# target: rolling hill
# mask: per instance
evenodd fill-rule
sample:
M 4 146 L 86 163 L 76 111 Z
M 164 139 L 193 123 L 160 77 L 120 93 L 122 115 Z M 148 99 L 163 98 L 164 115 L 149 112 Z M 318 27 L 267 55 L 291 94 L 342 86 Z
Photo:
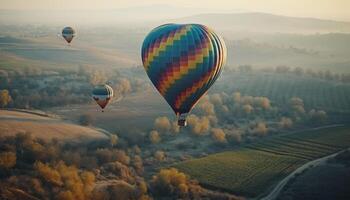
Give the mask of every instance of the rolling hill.
M 107 66 L 115 66 L 120 67 L 131 66 L 137 63 L 128 56 L 115 49 L 109 49 L 101 47 L 97 48 L 90 44 L 93 39 L 80 36 L 81 43 L 79 40 L 75 41 L 72 45 L 68 46 L 61 38 L 57 38 L 56 34 L 51 34 L 51 36 L 40 37 L 39 39 L 34 37 L 24 39 L 19 37 L 11 36 L 7 36 L 1 37 L 0 33 L 0 56 L 1 60 L 0 64 L 0 68 L 5 68 L 11 66 L 15 67 L 20 66 L 32 66 L 49 68 L 75 67 L 79 65 L 91 65 L 104 67 Z
M 72 123 L 40 114 L 23 111 L 16 111 L 0 110 L 0 137 L 2 137 L 24 132 L 31 133 L 33 137 L 48 140 L 55 138 L 62 141 L 73 142 L 85 142 L 94 140 L 105 139 L 109 138 L 105 134 L 100 131 L 94 129 L 73 124 Z

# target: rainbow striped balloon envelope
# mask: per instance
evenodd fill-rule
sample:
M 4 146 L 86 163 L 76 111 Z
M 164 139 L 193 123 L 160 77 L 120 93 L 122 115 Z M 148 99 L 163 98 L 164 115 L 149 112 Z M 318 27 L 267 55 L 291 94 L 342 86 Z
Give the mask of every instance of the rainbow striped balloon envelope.
M 211 87 L 218 77 L 226 60 L 226 47 L 222 38 L 206 26 L 198 24 L 165 24 L 154 29 L 148 34 L 144 40 L 142 47 L 142 59 L 144 67 L 150 79 L 159 92 L 165 99 L 179 118 L 178 124 L 182 126 L 186 125 L 186 116 L 198 101 L 207 91 Z

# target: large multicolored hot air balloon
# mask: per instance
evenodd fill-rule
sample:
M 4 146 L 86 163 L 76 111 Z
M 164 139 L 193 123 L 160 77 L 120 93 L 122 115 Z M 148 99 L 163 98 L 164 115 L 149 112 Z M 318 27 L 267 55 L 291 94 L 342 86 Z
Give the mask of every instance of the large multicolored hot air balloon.
M 178 123 L 181 127 L 186 125 L 186 117 L 197 102 L 207 91 L 213 84 L 220 74 L 223 66 L 226 60 L 226 47 L 222 38 L 206 26 L 197 24 L 165 24 L 154 29 L 148 34 L 144 40 L 142 47 L 142 59 L 144 67 L 150 79 L 159 92 L 165 99 L 172 108 L 178 117 Z
M 92 96 L 93 98 L 102 109 L 102 113 L 103 111 L 103 110 L 109 102 L 113 96 L 113 90 L 110 86 L 105 84 L 106 85 L 99 85 L 94 88 L 92 92 Z
M 72 39 L 74 38 L 76 34 L 75 30 L 71 27 L 65 27 L 62 31 L 62 35 L 65 40 L 69 43 L 71 43 Z

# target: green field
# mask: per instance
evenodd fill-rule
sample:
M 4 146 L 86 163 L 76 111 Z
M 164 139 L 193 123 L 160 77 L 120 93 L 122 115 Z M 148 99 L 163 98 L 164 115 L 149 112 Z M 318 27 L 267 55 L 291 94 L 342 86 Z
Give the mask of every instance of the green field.
M 350 126 L 344 126 L 342 127 L 337 127 L 306 131 L 263 139 L 259 142 L 253 143 L 232 151 L 215 154 L 206 157 L 179 163 L 174 166 L 197 180 L 203 185 L 207 187 L 221 190 L 248 197 L 255 197 L 265 193 L 274 186 L 277 182 L 297 168 L 311 160 L 328 155 L 350 146 Z

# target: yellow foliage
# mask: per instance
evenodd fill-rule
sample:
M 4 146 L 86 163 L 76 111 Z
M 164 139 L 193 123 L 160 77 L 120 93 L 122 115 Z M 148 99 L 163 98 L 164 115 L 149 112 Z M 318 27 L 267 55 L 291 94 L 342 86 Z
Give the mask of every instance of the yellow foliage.
M 188 116 L 187 119 L 188 124 L 192 131 L 195 135 L 203 135 L 209 131 L 210 125 L 210 121 L 208 117 L 196 117 L 198 116 L 191 114 L 193 115 Z
M 181 184 L 178 186 L 180 194 L 183 195 L 187 194 L 189 189 L 189 187 L 185 184 L 181 183 L 183 184 Z
M 16 164 L 16 153 L 10 152 L 3 152 L 1 153 L 0 154 L 0 168 L 6 168 L 8 169 L 14 167 Z
M 116 150 L 118 151 L 114 151 L 115 160 L 120 162 L 121 163 L 126 164 L 124 165 L 129 165 L 130 161 L 130 157 L 126 154 L 124 150 Z
M 225 133 L 222 129 L 218 128 L 212 128 L 211 133 L 212 131 L 212 138 L 217 142 L 221 143 L 225 143 L 227 142 L 226 138 L 226 134 Z
M 12 100 L 11 96 L 10 95 L 8 90 L 1 90 L 0 93 L 0 107 L 6 107 Z
M 222 105 L 223 103 L 223 101 L 220 94 L 217 93 L 210 96 L 210 98 L 211 102 L 216 105 Z
M 57 195 L 56 199 L 59 200 L 75 200 L 75 199 L 71 191 L 62 191 Z
M 205 102 L 201 102 L 198 106 L 206 115 L 215 115 L 215 111 L 214 106 L 211 102 L 207 101 L 203 101 Z
M 165 158 L 165 153 L 162 151 L 156 151 L 154 155 L 155 158 L 159 161 L 163 161 Z
M 56 186 L 62 186 L 63 184 L 61 177 L 58 171 L 52 168 L 47 164 L 45 164 L 39 161 L 37 161 L 34 165 L 34 167 L 41 177 L 47 182 L 52 184 Z
M 253 127 L 252 133 L 257 135 L 261 135 L 262 136 L 267 134 L 268 130 L 268 129 L 265 123 L 263 122 L 258 122 L 254 128 Z
M 149 138 L 152 143 L 155 144 L 159 143 L 161 140 L 161 138 L 158 131 L 154 130 L 150 132 Z
M 291 128 L 293 126 L 293 122 L 290 118 L 286 117 L 282 117 L 279 123 L 280 128 Z
M 110 143 L 113 148 L 117 143 L 118 141 L 118 136 L 115 134 L 114 134 L 110 136 Z
M 161 169 L 159 173 L 153 177 L 151 183 L 155 190 L 159 193 L 163 195 L 172 195 L 170 194 L 176 195 L 177 191 L 179 196 L 186 194 L 188 191 L 188 181 L 187 176 L 183 173 L 174 168 L 169 168 L 171 169 Z
M 172 127 L 170 121 L 167 117 L 163 116 L 164 117 L 159 117 L 155 119 L 154 125 L 155 129 L 159 131 L 164 132 L 170 131 Z
M 247 104 L 243 106 L 243 109 L 246 114 L 250 114 L 254 109 L 251 105 Z

